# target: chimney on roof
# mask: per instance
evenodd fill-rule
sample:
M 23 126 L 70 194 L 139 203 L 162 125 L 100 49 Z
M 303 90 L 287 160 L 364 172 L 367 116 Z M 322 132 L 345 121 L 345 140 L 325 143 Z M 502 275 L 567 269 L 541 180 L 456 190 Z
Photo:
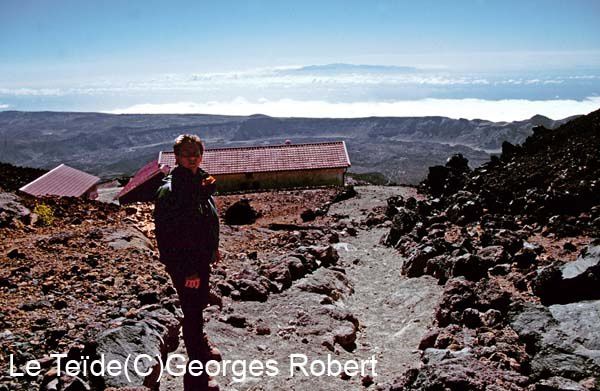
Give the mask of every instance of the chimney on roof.
M 291 140 L 287 139 L 285 141 L 285 145 L 291 145 L 292 144 Z

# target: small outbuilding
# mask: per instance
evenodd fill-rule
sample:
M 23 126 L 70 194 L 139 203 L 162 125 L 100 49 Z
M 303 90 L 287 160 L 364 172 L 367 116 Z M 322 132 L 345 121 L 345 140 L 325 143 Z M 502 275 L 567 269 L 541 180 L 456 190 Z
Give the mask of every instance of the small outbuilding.
M 208 149 L 204 153 L 201 167 L 217 179 L 219 193 L 240 191 L 288 188 L 331 186 L 344 186 L 345 172 L 351 164 L 344 141 L 304 144 L 291 144 L 245 147 Z M 137 201 L 148 201 L 152 200 L 161 180 L 171 168 L 175 166 L 175 157 L 172 151 L 164 151 L 159 153 L 158 159 L 141 168 L 117 196 L 121 204 Z
M 121 205 L 134 202 L 149 202 L 154 200 L 155 194 L 164 177 L 169 171 L 171 167 L 164 165 L 159 167 L 158 160 L 153 160 L 144 166 L 139 170 L 135 174 L 117 195 L 118 200 Z
M 19 191 L 35 196 L 51 195 L 69 197 L 78 197 L 92 199 L 96 199 L 98 195 L 97 190 L 97 184 L 100 180 L 100 178 L 68 166 L 63 163 L 38 178 L 19 189 Z

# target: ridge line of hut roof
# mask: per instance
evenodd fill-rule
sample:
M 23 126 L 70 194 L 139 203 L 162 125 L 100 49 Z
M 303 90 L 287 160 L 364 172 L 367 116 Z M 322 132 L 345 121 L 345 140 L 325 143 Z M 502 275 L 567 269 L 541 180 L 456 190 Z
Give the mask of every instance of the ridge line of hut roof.
M 22 191 L 24 190 L 21 190 L 32 185 L 39 181 L 45 177 L 49 174 L 58 169 L 62 166 L 66 166 L 63 162 L 61 164 L 45 173 L 40 176 L 32 181 L 24 185 L 20 188 L 17 190 Z M 71 167 L 69 166 L 67 166 L 67 167 Z
M 161 165 L 159 163 L 162 152 L 162 150 L 159 154 L 159 160 L 153 160 L 145 164 L 143 167 L 136 171 L 132 177 L 130 177 L 130 181 L 136 177 L 140 172 L 142 170 L 151 164 L 156 163 L 156 168 L 152 171 L 150 175 L 146 177 L 142 183 L 154 178 L 154 177 L 163 172 L 161 169 Z M 117 195 L 115 195 L 113 199 L 119 198 L 130 192 L 137 187 L 133 185 L 128 189 L 129 181 L 121 190 Z
M 346 157 L 347 162 L 350 162 L 350 160 L 348 152 L 346 147 L 345 140 L 340 141 L 342 142 L 344 149 L 344 150 Z
M 268 149 L 284 147 L 289 148 L 293 147 L 308 146 L 320 145 L 337 144 L 344 144 L 345 146 L 345 141 L 329 141 L 327 142 L 308 143 L 290 144 L 278 144 L 274 145 L 252 146 L 225 147 L 213 148 L 208 148 L 204 151 L 232 150 L 239 149 L 243 149 L 247 150 L 252 149 Z M 161 155 L 164 152 L 173 154 L 173 151 L 160 151 Z

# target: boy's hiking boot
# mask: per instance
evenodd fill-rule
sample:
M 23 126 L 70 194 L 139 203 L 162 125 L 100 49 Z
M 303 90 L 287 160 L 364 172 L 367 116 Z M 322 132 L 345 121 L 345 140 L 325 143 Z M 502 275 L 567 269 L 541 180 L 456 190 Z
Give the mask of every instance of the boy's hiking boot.
M 220 387 L 216 379 L 209 375 L 207 391 L 220 391 Z
M 209 360 L 212 360 L 221 362 L 222 360 L 222 356 L 220 350 L 211 343 L 206 334 L 205 332 L 203 335 L 204 346 L 207 348 L 208 356 Z

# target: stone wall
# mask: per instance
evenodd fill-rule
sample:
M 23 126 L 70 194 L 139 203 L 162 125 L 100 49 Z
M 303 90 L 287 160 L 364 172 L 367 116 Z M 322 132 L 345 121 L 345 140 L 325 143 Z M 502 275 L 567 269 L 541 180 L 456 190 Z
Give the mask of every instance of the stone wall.
M 284 188 L 306 187 L 319 186 L 342 186 L 344 182 L 345 169 L 339 168 L 337 169 L 323 169 L 296 171 L 269 172 L 259 173 L 237 174 L 215 175 L 218 187 L 217 188 L 220 193 L 233 191 Z

